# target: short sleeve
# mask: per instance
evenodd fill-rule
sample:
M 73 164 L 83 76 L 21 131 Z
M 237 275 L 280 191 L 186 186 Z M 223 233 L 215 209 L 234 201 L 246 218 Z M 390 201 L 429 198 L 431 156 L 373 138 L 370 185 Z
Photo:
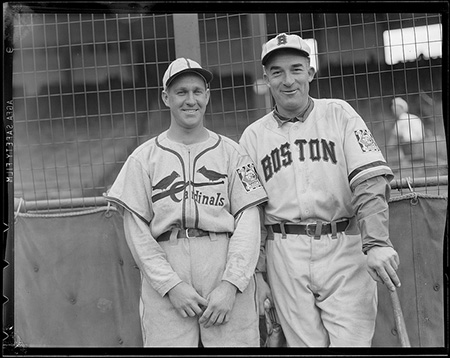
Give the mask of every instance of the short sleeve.
M 351 188 L 363 181 L 376 176 L 385 175 L 389 181 L 393 179 L 393 174 L 386 162 L 384 157 L 371 132 L 364 121 L 350 105 L 345 104 L 343 114 L 345 116 L 346 126 L 344 147 L 348 170 L 348 177 Z
M 106 195 L 106 200 L 116 203 L 125 209 L 135 214 L 146 223 L 149 225 L 152 218 L 152 212 L 150 199 L 152 194 L 151 181 L 147 171 L 137 159 L 131 156 L 127 160 L 123 166 L 112 186 Z

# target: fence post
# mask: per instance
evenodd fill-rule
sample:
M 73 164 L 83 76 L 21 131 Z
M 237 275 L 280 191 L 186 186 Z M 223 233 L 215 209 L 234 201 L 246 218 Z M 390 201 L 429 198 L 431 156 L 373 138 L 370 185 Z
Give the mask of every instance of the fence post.
M 173 19 L 175 47 L 176 57 L 187 57 L 201 64 L 200 38 L 199 35 L 198 14 L 173 14 Z
M 255 41 L 254 44 L 255 48 L 253 50 L 257 56 L 256 61 L 257 61 L 257 65 L 255 69 L 255 80 L 262 80 L 263 76 L 262 65 L 259 59 L 262 50 L 262 46 L 267 40 L 267 31 L 266 14 L 250 14 L 250 20 L 252 31 L 253 36 L 260 39 L 260 41 Z M 265 109 L 265 113 L 272 111 L 271 96 L 269 89 L 265 88 L 266 90 L 262 96 L 256 96 L 256 100 L 262 102 L 261 105 L 263 105 Z M 265 84 L 259 85 L 265 87 Z

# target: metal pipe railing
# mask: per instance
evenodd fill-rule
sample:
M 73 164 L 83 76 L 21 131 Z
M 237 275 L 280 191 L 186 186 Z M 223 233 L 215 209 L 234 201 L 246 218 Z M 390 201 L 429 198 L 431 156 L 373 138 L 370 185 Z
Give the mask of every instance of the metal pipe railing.
M 390 183 L 392 189 L 410 188 L 419 187 L 431 187 L 441 185 L 448 185 L 448 175 L 443 175 L 441 176 L 430 177 L 420 178 L 416 178 L 412 179 L 408 177 L 394 180 Z
M 28 211 L 53 210 L 65 210 L 85 208 L 89 208 L 108 205 L 108 203 L 103 195 L 96 197 L 88 197 L 63 199 L 41 200 L 27 202 L 21 198 L 14 198 L 14 212 L 18 211 L 24 213 Z M 390 183 L 392 189 L 410 189 L 422 187 L 432 187 L 440 185 L 448 185 L 448 176 L 446 175 L 437 177 L 417 178 L 412 179 L 410 178 L 403 178 L 394 180 Z
M 14 198 L 14 210 L 15 212 L 19 211 L 24 213 L 29 211 L 33 211 L 57 209 L 71 209 L 90 208 L 100 206 L 105 206 L 108 204 L 106 200 L 102 195 L 97 197 L 85 197 L 79 198 L 57 199 L 48 200 L 26 201 L 20 198 Z

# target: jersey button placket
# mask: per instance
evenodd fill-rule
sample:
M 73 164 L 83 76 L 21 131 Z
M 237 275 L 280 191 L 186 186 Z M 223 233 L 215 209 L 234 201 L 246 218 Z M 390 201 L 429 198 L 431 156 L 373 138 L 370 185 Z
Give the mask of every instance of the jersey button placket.
M 302 161 L 300 147 L 296 144 L 296 140 L 300 138 L 298 131 L 298 123 L 295 123 L 289 134 L 289 141 L 292 155 L 292 159 L 293 173 L 295 177 L 295 183 L 305 183 L 305 174 L 302 168 Z M 292 188 L 297 198 L 297 207 L 300 214 L 298 219 L 303 219 L 304 214 L 303 209 L 301 205 L 302 200 L 302 194 L 305 193 L 305 188 L 302 186 L 296 185 Z M 296 131 L 292 130 L 295 127 Z
M 188 182 L 187 189 L 188 193 L 187 198 L 187 209 L 188 207 L 187 213 L 186 224 L 187 228 L 193 225 L 190 224 L 190 223 L 192 219 L 193 205 L 193 192 L 194 188 L 193 183 L 193 177 L 191 177 L 191 175 L 195 175 L 191 172 L 191 151 L 192 150 L 188 149 L 187 167 L 188 179 L 187 177 Z

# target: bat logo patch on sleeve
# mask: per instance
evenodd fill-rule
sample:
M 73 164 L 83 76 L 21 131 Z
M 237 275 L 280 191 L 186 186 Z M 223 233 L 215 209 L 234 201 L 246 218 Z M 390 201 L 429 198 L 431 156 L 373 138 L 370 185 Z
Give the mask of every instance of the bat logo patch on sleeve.
M 368 129 L 363 129 L 365 130 L 360 129 L 362 130 L 357 130 L 354 132 L 358 142 L 363 152 L 376 151 L 380 151 L 380 150 L 374 139 L 372 134 L 371 133 Z
M 250 163 L 237 169 L 236 170 L 243 185 L 246 191 L 249 192 L 258 189 L 262 187 L 262 185 L 260 182 L 253 163 Z

